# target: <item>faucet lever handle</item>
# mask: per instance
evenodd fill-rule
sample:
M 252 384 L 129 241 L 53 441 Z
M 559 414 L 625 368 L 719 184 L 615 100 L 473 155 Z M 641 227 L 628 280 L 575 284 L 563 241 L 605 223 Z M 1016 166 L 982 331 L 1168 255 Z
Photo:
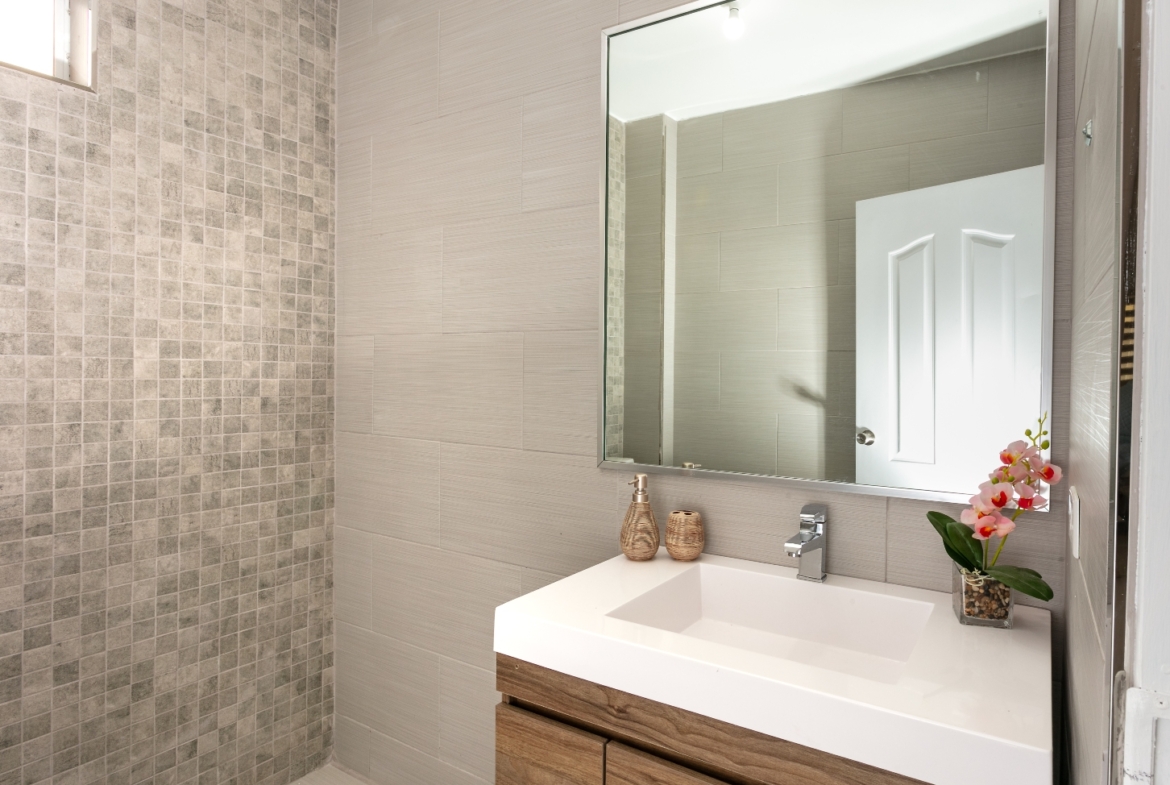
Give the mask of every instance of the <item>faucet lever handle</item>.
M 802 509 L 800 513 L 800 520 L 802 524 L 824 524 L 827 518 L 827 506 L 823 504 L 806 504 Z

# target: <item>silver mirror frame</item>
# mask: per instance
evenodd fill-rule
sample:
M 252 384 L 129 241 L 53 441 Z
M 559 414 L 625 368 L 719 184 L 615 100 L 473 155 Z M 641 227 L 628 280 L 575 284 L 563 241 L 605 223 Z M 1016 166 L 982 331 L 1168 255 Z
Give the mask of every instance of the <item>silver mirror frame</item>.
M 600 249 L 599 370 L 597 410 L 597 461 L 600 468 L 658 474 L 719 479 L 734 482 L 758 482 L 816 493 L 834 492 L 966 504 L 972 492 L 954 492 L 880 486 L 819 480 L 607 460 L 605 456 L 606 402 L 607 234 L 608 121 L 609 47 L 611 36 L 715 6 L 725 5 L 731 0 L 696 0 L 670 9 L 607 28 L 601 32 L 601 119 L 599 223 Z M 1045 167 L 1044 209 L 1045 232 L 1043 246 L 1042 371 L 1041 400 L 1045 411 L 1052 413 L 1054 282 L 1054 265 L 1056 222 L 1056 176 L 1059 10 L 1059 0 L 1050 0 L 1047 27 L 1044 163 Z

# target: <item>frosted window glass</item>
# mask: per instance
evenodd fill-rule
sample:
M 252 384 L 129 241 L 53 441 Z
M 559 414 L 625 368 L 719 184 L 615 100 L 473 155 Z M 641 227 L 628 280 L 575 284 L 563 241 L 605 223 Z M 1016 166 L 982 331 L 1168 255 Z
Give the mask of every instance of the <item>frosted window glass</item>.
M 0 61 L 48 75 L 54 75 L 54 0 L 0 0 Z

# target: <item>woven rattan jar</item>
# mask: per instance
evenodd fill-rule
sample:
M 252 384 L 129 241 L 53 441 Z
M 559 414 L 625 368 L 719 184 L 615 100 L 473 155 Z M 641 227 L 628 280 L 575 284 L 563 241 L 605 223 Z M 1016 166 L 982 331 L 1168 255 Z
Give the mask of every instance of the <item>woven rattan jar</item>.
M 691 561 L 697 558 L 703 551 L 705 544 L 705 535 L 701 516 L 698 512 L 687 510 L 677 510 L 670 513 L 666 529 L 666 548 L 671 557 L 680 561 Z

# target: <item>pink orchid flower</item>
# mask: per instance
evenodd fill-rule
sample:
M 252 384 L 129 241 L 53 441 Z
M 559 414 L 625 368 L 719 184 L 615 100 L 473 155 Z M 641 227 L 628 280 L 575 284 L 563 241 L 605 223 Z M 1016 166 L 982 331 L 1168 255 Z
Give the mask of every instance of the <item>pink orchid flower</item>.
M 1005 537 L 1015 529 L 1015 522 L 997 512 L 980 519 L 974 527 L 973 535 L 975 539 L 987 540 L 994 536 Z
M 1021 482 L 1016 485 L 1014 489 L 1018 495 L 1016 502 L 1017 507 L 1021 510 L 1043 510 L 1047 505 L 1047 499 L 1034 487 L 1025 482 Z
M 1018 440 L 1013 442 L 1001 451 L 999 456 L 1002 464 L 1009 466 L 1019 461 L 1029 446 L 1027 442 L 1023 440 Z
M 979 486 L 980 492 L 980 497 L 993 507 L 1001 509 L 1012 501 L 1014 488 L 1010 483 L 1004 482 L 992 483 L 994 482 L 985 482 Z

